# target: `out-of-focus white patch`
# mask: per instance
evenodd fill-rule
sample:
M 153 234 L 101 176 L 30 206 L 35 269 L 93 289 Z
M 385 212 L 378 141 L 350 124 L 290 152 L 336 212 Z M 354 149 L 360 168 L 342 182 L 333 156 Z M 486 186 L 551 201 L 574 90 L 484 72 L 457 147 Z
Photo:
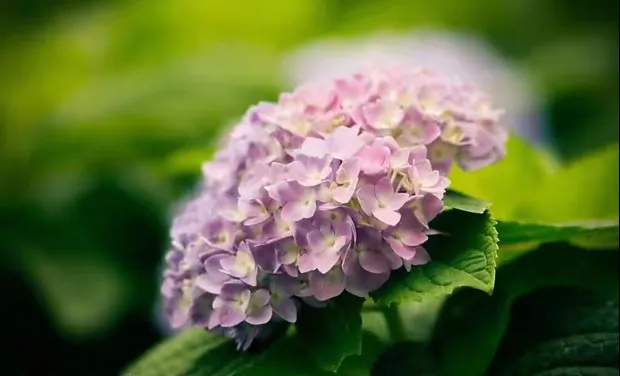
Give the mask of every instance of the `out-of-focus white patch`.
M 533 142 L 540 144 L 549 143 L 539 98 L 527 75 L 503 57 L 487 43 L 472 35 L 435 30 L 421 30 L 405 34 L 381 34 L 353 39 L 335 39 L 320 41 L 304 46 L 288 54 L 283 61 L 283 68 L 286 82 L 292 87 L 308 81 L 323 81 L 350 74 L 354 71 L 372 66 L 399 63 L 423 66 L 435 70 L 459 80 L 472 84 L 491 95 L 496 106 L 506 109 L 506 122 L 509 127 Z

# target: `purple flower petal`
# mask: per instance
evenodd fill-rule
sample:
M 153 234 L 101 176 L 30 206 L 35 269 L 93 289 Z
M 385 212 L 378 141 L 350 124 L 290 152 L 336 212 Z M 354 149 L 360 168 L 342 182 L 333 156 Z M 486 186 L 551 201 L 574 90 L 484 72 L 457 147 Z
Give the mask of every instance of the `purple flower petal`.
M 283 319 L 291 323 L 295 323 L 297 319 L 297 308 L 294 301 L 289 298 L 278 298 L 276 299 L 272 299 L 272 307 L 274 312 Z
M 276 252 L 278 260 L 281 264 L 289 265 L 295 263 L 299 257 L 300 249 L 298 245 L 291 239 L 286 239 L 276 244 Z
M 386 208 L 375 208 L 372 213 L 378 219 L 388 225 L 393 226 L 397 225 L 401 218 L 401 214 L 396 211 L 392 209 Z
M 200 274 L 196 277 L 196 285 L 205 291 L 215 294 L 219 294 L 223 285 L 231 280 L 230 276 L 222 272 L 221 264 L 221 260 L 231 256 L 227 253 L 222 252 L 218 253 L 215 253 L 208 256 L 204 263 L 205 267 L 204 273 Z
M 270 321 L 272 317 L 273 311 L 271 306 L 267 305 L 260 308 L 255 311 L 252 311 L 252 313 L 246 317 L 245 321 L 252 325 L 261 325 L 265 324 Z
M 414 247 L 406 246 L 400 241 L 396 240 L 393 238 L 387 238 L 386 240 L 392 249 L 397 255 L 405 260 L 410 260 L 414 257 L 416 252 Z
M 310 274 L 310 279 L 309 281 L 312 294 L 318 301 L 325 301 L 341 294 L 344 290 L 345 285 L 344 280 L 344 275 L 340 267 L 336 266 L 329 271 L 328 273 L 324 274 L 315 271 Z
M 316 267 L 314 259 L 309 252 L 302 252 L 299 257 L 297 264 L 298 269 L 300 273 L 306 273 L 316 269 Z
M 261 325 L 267 323 L 271 319 L 272 315 L 272 309 L 270 305 L 269 306 L 270 296 L 269 291 L 265 289 L 260 289 L 253 293 L 250 297 L 248 307 L 246 311 L 247 317 L 245 321 L 252 325 Z
M 255 248 L 255 259 L 257 264 L 263 271 L 271 273 L 275 273 L 277 271 L 281 264 L 278 259 L 277 254 L 276 246 L 271 244 L 267 245 L 261 246 Z
M 381 252 L 373 251 L 364 251 L 359 254 L 359 263 L 361 267 L 367 271 L 375 274 L 379 274 L 389 272 L 391 268 L 389 260 Z
M 346 160 L 342 163 L 337 171 L 335 180 L 337 184 L 335 186 L 332 190 L 332 196 L 335 201 L 343 204 L 349 202 L 355 191 L 361 170 L 360 163 L 358 158 L 351 158 Z
M 251 286 L 255 286 L 257 283 L 257 267 L 253 255 L 245 241 L 239 244 L 239 248 L 234 256 L 228 256 L 221 259 L 220 264 L 223 272 L 239 279 Z
M 356 194 L 360 205 L 362 210 L 368 215 L 372 215 L 373 211 L 377 205 L 377 200 L 375 194 L 375 190 L 373 186 L 364 185 L 359 188 Z
M 210 317 L 213 311 L 212 304 L 213 304 L 214 296 L 210 294 L 203 294 L 200 296 L 195 298 L 189 310 L 189 314 L 192 325 L 207 327 L 209 324 Z
M 409 260 L 404 260 L 403 263 L 406 270 L 410 272 L 411 266 L 424 265 L 430 261 L 430 257 L 426 250 L 423 247 L 419 246 L 415 248 L 415 255 Z
M 283 207 L 282 214 L 282 219 L 292 222 L 296 222 L 306 218 L 311 218 L 314 214 L 316 210 L 316 201 L 312 198 L 308 198 L 303 201 L 295 202 L 289 202 Z
M 333 157 L 341 160 L 345 160 L 353 156 L 363 145 L 362 141 L 358 136 L 359 130 L 359 126 L 349 127 L 342 126 L 335 129 L 331 135 L 324 141 L 328 152 Z
M 209 321 L 209 329 L 211 329 L 217 325 L 224 327 L 233 327 L 241 323 L 246 319 L 246 315 L 244 311 L 238 305 L 232 304 L 226 304 L 214 310 L 212 316 L 214 319 Z
M 226 302 L 232 302 L 234 301 L 238 303 L 242 306 L 244 310 L 248 303 L 250 298 L 251 294 L 247 287 L 243 282 L 235 281 L 224 284 L 221 289 L 220 294 L 215 300 L 213 306 L 215 308 L 219 307 Z
M 313 264 L 314 268 L 321 273 L 326 273 L 334 266 L 338 263 L 340 256 L 339 252 L 320 252 L 322 253 L 312 254 Z M 344 240 L 340 243 L 344 244 Z
M 327 151 L 327 148 L 324 140 L 316 138 L 308 137 L 304 141 L 299 152 L 304 155 L 320 158 L 326 155 Z
M 335 201 L 339 203 L 344 204 L 348 203 L 351 199 L 355 192 L 356 186 L 348 183 L 342 186 L 336 186 L 332 191 L 332 197 Z
M 348 272 L 345 279 L 346 291 L 357 296 L 366 297 L 368 293 L 374 291 L 383 285 L 388 280 L 390 273 L 375 274 L 366 271 L 357 264 L 356 263 Z
M 323 273 L 327 273 L 339 260 L 341 252 L 348 241 L 346 235 L 339 235 L 335 233 L 333 227 L 328 224 L 323 224 L 319 230 L 314 230 L 308 233 L 307 238 L 308 246 L 309 250 L 308 254 L 311 259 L 311 265 L 306 266 L 305 259 L 303 263 L 303 269 L 311 267 L 318 270 Z M 300 271 L 302 267 L 300 264 Z
M 399 125 L 403 119 L 405 114 L 398 103 L 391 101 L 380 101 L 367 104 L 362 107 L 362 112 L 367 124 L 373 128 L 381 130 L 384 129 L 391 129 Z
M 312 187 L 320 184 L 325 181 L 332 172 L 331 167 L 332 160 L 331 157 L 323 158 L 317 158 L 300 155 L 298 158 L 301 162 L 302 168 L 296 181 L 302 186 L 307 187 Z
M 169 317 L 169 321 L 170 325 L 173 329 L 177 329 L 182 327 L 186 325 L 188 323 L 189 319 L 189 313 L 185 310 L 174 310 L 170 316 Z
M 379 142 L 375 142 L 370 146 L 366 145 L 356 154 L 360 161 L 361 170 L 367 174 L 372 175 L 386 172 L 390 164 L 390 160 L 391 154 L 390 149 Z

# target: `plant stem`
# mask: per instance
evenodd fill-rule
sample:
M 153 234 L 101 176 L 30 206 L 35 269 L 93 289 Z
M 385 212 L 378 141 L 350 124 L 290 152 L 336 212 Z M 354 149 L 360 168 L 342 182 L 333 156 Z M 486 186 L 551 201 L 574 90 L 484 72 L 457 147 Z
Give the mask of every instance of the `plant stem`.
M 383 308 L 384 317 L 385 317 L 389 332 L 391 337 L 394 342 L 398 342 L 406 340 L 406 334 L 399 310 L 397 305 L 391 305 L 391 306 Z

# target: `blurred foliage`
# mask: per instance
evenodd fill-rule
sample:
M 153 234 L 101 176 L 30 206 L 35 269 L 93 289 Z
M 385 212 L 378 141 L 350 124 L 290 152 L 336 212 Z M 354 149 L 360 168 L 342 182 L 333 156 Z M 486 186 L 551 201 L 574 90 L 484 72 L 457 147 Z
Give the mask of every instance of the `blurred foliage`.
M 617 140 L 604 148 L 590 152 L 581 158 L 569 163 L 558 163 L 545 152 L 532 147 L 513 134 L 507 145 L 508 157 L 489 167 L 474 172 L 464 172 L 455 168 L 450 174 L 451 188 L 461 192 L 490 202 L 493 214 L 497 219 L 504 220 L 528 221 L 538 223 L 557 223 L 590 220 L 618 220 L 619 165 L 618 146 Z
M 501 160 L 495 164 L 479 170 L 470 172 L 465 172 L 457 168 L 453 169 L 450 173 L 451 188 L 471 196 L 490 202 L 494 217 L 501 220 L 514 219 L 514 214 L 517 205 L 527 199 L 538 186 L 551 177 L 554 171 L 558 169 L 558 162 L 546 152 L 530 145 L 515 134 L 511 134 L 507 144 L 507 151 L 511 156 Z M 519 189 L 515 189 L 518 185 Z
M 586 173 L 591 179 L 589 186 L 573 187 L 562 199 L 577 203 L 569 207 L 585 219 L 603 214 L 612 219 L 617 218 L 617 143 L 566 169 L 558 162 L 574 159 L 618 140 L 618 1 L 608 0 L 567 3 L 559 0 L 455 1 L 431 3 L 418 0 L 311 0 L 281 1 L 163 0 L 147 1 L 5 0 L 0 5 L 0 220 L 0 272 L 9 295 L 4 326 L 8 343 L 19 340 L 7 353 L 7 373 L 32 374 L 26 358 L 11 356 L 27 349 L 52 352 L 59 360 L 50 365 L 50 374 L 84 374 L 83 365 L 90 364 L 89 374 L 112 374 L 156 339 L 151 321 L 157 293 L 158 266 L 165 246 L 170 205 L 189 192 L 197 180 L 200 164 L 212 154 L 222 131 L 252 103 L 274 99 L 281 89 L 279 60 L 290 49 L 317 37 L 366 35 L 381 30 L 408 30 L 416 26 L 435 26 L 477 33 L 530 73 L 544 96 L 545 111 L 557 142 L 558 160 L 542 150 L 543 160 L 520 153 L 519 139 L 512 139 L 510 149 L 523 159 L 505 159 L 494 172 L 480 172 L 463 191 L 494 203 L 493 212 L 501 220 L 518 211 L 505 197 L 531 198 L 534 187 L 548 190 L 543 199 L 554 207 L 543 212 L 551 222 L 569 221 L 566 201 L 555 200 L 556 187 Z M 78 347 L 84 350 L 83 362 L 71 364 L 61 360 Z M 37 321 L 37 330 L 21 330 L 30 321 Z M 531 210 L 518 215 L 540 215 Z
M 578 288 L 555 288 L 542 289 L 517 300 L 511 309 L 511 323 L 488 373 L 492 375 L 529 375 L 534 373 L 545 374 L 582 374 L 615 375 L 618 371 L 618 296 L 607 296 Z

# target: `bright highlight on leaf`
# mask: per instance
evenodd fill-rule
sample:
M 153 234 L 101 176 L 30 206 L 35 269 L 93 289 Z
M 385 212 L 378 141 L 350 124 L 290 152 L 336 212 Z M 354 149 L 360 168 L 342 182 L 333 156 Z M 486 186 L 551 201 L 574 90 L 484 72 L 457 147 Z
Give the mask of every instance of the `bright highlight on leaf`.
M 469 212 L 474 213 L 481 214 L 485 212 L 491 205 L 491 203 L 475 198 L 466 195 L 456 191 L 452 190 L 447 190 L 443 200 L 446 208 L 451 208 Z
M 515 219 L 547 223 L 562 223 L 580 221 L 619 220 L 619 165 L 618 142 L 567 165 L 542 184 L 537 190 L 533 191 L 529 199 L 522 202 L 516 215 Z

